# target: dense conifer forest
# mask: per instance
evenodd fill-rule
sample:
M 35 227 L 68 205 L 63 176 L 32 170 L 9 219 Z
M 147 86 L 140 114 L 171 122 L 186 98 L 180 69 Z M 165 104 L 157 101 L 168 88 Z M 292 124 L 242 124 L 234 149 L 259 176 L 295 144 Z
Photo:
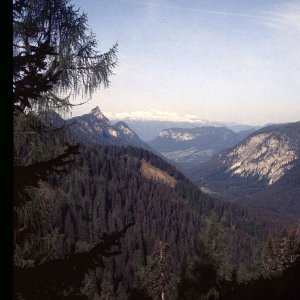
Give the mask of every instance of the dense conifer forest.
M 299 295 L 299 229 L 277 216 L 243 208 L 237 205 L 215 199 L 204 193 L 171 165 L 147 150 L 131 147 L 96 145 L 84 145 L 71 138 L 68 126 L 54 128 L 44 123 L 40 115 L 53 109 L 63 114 L 73 107 L 72 98 L 65 93 L 81 94 L 86 97 L 91 96 L 97 89 L 109 86 L 109 78 L 116 63 L 117 44 L 101 55 L 97 50 L 97 42 L 88 29 L 86 15 L 79 12 L 66 0 L 17 0 L 13 2 L 14 34 L 14 57 L 13 107 L 14 129 L 14 176 L 13 229 L 14 243 L 13 263 L 14 299 L 163 299 L 296 299 Z M 278 231 L 287 225 L 287 229 Z
M 184 289 L 190 285 L 196 289 L 195 293 L 206 294 L 212 289 L 215 293 L 219 293 L 215 286 L 219 281 L 227 287 L 236 277 L 237 282 L 259 277 L 264 271 L 262 256 L 267 233 L 279 229 L 265 216 L 259 217 L 243 208 L 229 203 L 216 200 L 204 194 L 178 171 L 160 158 L 143 149 L 127 147 L 92 145 L 81 145 L 74 163 L 67 168 L 64 175 L 55 175 L 50 177 L 48 182 L 39 187 L 35 192 L 44 196 L 42 207 L 28 207 L 22 212 L 24 221 L 30 218 L 26 215 L 34 212 L 39 215 L 45 209 L 43 222 L 38 224 L 30 244 L 21 244 L 14 258 L 24 266 L 30 266 L 36 260 L 60 259 L 74 253 L 89 252 L 107 236 L 114 232 L 121 232 L 129 225 L 125 235 L 121 242 L 121 250 L 114 251 L 117 255 L 104 259 L 100 265 L 86 262 L 80 259 L 74 261 L 75 269 L 85 274 L 83 282 L 77 281 L 63 269 L 58 272 L 63 275 L 60 279 L 62 286 L 72 285 L 76 282 L 82 286 L 80 290 L 87 299 L 99 295 L 104 299 L 125 299 L 141 287 L 144 294 L 149 296 L 147 289 L 152 284 L 147 281 L 151 272 L 157 272 L 153 264 L 156 258 L 155 249 L 160 242 L 167 246 L 170 257 L 167 296 L 174 300 L 176 296 L 185 298 Z M 176 183 L 174 187 L 156 178 L 147 178 L 141 170 L 145 162 L 175 179 Z M 57 274 L 50 265 L 42 271 L 33 271 L 33 279 L 42 272 L 43 276 L 39 280 L 43 288 L 58 278 Z M 37 297 L 50 297 L 48 289 L 38 290 L 31 276 L 24 278 L 20 289 L 25 286 L 31 296 L 38 292 Z M 206 272 L 211 268 L 212 278 L 206 284 Z M 37 235 L 45 244 L 35 241 Z M 200 290 L 197 286 L 198 281 L 202 282 Z M 88 264 L 80 267 L 76 264 Z M 190 293 L 192 288 L 186 288 Z

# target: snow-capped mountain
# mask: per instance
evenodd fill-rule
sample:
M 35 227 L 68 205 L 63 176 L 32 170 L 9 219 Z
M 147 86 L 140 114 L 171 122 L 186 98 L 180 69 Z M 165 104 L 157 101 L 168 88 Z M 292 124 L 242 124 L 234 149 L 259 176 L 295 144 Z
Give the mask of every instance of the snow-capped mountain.
M 224 127 L 208 126 L 204 126 L 189 129 L 179 128 L 163 129 L 153 141 L 149 142 L 149 145 L 164 156 L 185 168 L 196 163 L 207 161 L 215 154 L 227 148 L 234 146 L 246 136 L 249 132 L 236 133 Z
M 241 202 L 255 204 L 260 199 L 259 205 L 263 205 L 265 200 L 270 202 L 269 206 L 273 205 L 268 198 L 276 199 L 276 208 L 279 202 L 291 197 L 291 193 L 293 193 L 293 200 L 298 206 L 300 214 L 300 193 L 295 196 L 294 190 L 300 190 L 300 122 L 275 125 L 268 126 L 254 132 L 233 148 L 223 152 L 201 167 L 190 172 L 190 177 L 201 186 L 206 186 L 212 190 L 226 195 L 230 198 L 236 198 Z M 276 196 L 281 195 L 280 199 Z
M 111 120 L 122 120 L 145 121 L 159 121 L 180 122 L 191 122 L 206 123 L 210 121 L 206 120 L 203 120 L 200 118 L 194 115 L 190 114 L 180 114 L 173 112 L 154 110 L 149 110 L 145 111 L 140 111 L 124 112 L 118 113 L 108 112 L 107 114 Z

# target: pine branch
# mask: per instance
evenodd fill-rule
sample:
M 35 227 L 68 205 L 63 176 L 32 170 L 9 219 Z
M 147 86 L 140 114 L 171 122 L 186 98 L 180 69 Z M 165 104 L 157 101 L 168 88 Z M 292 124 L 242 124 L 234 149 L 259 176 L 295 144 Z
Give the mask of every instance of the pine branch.
M 14 178 L 15 202 L 16 207 L 30 200 L 25 197 L 18 197 L 17 194 L 24 194 L 26 187 L 39 187 L 39 181 L 47 181 L 50 174 L 64 172 L 63 167 L 70 163 L 74 162 L 74 159 L 69 157 L 79 153 L 79 144 L 69 145 L 68 143 L 67 148 L 63 153 L 55 157 L 48 160 L 43 161 L 34 163 L 30 165 L 24 166 L 14 166 Z
M 19 267 L 14 267 L 14 275 L 15 293 L 19 293 L 29 299 L 41 299 L 37 297 L 40 297 L 50 296 L 55 297 L 66 290 L 70 286 L 78 287 L 79 288 L 86 272 L 96 266 L 103 266 L 103 257 L 109 257 L 117 255 L 121 253 L 120 248 L 121 246 L 120 239 L 124 237 L 128 229 L 135 224 L 130 223 L 121 231 L 108 234 L 103 234 L 101 238 L 101 242 L 94 246 L 91 250 L 86 252 L 69 254 L 65 258 L 52 260 L 36 266 L 23 268 Z M 51 286 L 56 286 L 54 291 L 49 290 Z M 116 247 L 120 250 L 111 250 Z M 50 298 L 42 298 L 45 299 L 52 299 Z

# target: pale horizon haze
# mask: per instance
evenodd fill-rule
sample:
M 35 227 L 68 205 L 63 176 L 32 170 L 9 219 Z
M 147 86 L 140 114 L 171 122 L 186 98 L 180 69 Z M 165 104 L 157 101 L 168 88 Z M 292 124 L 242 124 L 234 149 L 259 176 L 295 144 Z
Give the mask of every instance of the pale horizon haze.
M 94 106 L 99 106 L 104 114 L 111 115 L 141 111 L 159 111 L 181 116 L 191 115 L 200 119 L 231 122 L 251 123 L 255 124 L 293 122 L 300 119 L 300 1 L 259 0 L 229 1 L 216 0 L 212 1 L 144 0 L 73 0 L 74 6 L 87 13 L 89 25 L 99 42 L 99 50 L 104 53 L 118 41 L 118 65 L 115 70 L 115 75 L 110 78 L 110 87 L 95 93 L 90 101 L 73 109 L 73 116 L 80 115 L 89 112 Z

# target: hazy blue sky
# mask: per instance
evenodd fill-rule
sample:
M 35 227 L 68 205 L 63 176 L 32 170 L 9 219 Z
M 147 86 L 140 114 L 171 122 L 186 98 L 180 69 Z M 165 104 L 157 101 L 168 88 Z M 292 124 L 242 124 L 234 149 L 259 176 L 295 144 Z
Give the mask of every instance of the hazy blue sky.
M 109 89 L 99 91 L 88 104 L 74 109 L 74 115 L 86 112 L 98 104 L 104 112 L 122 112 L 156 110 L 172 112 L 180 114 L 194 114 L 202 119 L 260 123 L 295 121 L 300 120 L 300 1 L 258 0 L 187 0 L 183 1 L 173 0 L 74 0 L 73 3 L 87 13 L 90 26 L 99 41 L 99 49 L 104 52 L 115 43 L 119 42 L 119 65 L 115 71 L 116 75 L 111 78 L 111 85 Z

